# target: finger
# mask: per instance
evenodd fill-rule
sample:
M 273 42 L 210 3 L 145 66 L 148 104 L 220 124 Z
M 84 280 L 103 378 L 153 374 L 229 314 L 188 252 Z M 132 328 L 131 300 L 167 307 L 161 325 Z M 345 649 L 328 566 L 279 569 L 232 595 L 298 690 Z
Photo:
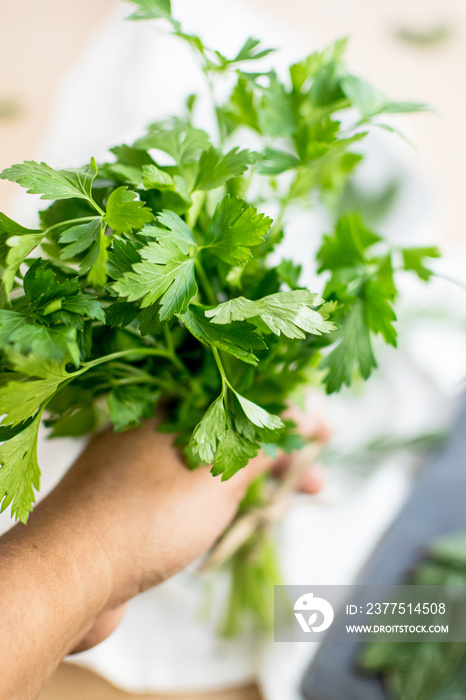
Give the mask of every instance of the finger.
M 300 480 L 298 484 L 298 490 L 303 493 L 313 495 L 319 493 L 323 488 L 325 481 L 325 475 L 322 466 L 317 462 L 310 466 L 308 471 Z
M 325 481 L 325 475 L 321 463 L 311 463 L 307 471 L 299 481 L 297 488 L 300 492 L 310 494 L 317 494 L 322 488 Z M 272 475 L 277 478 L 282 478 L 291 466 L 296 455 L 285 454 L 281 454 L 277 459 L 274 464 L 271 471 Z

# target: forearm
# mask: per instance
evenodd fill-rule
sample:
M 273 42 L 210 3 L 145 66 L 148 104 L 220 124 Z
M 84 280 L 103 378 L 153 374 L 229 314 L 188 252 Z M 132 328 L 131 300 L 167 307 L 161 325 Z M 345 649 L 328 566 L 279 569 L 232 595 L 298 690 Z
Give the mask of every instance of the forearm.
M 33 700 L 63 658 L 78 644 L 92 626 L 107 602 L 110 588 L 110 571 L 105 557 L 88 533 L 81 532 L 86 525 L 71 514 L 69 518 L 64 517 L 57 528 L 56 518 L 44 503 L 31 518 L 28 527 L 20 525 L 0 539 L 0 700 Z
M 172 447 L 172 436 L 156 433 L 152 424 L 146 424 L 143 428 L 115 435 L 106 432 L 93 441 L 54 490 L 32 513 L 27 526 L 19 525 L 0 540 L 0 700 L 33 700 L 65 655 L 97 644 L 109 635 L 121 618 L 121 605 L 140 592 L 172 576 L 208 549 L 233 517 L 248 481 L 265 468 L 258 460 L 226 483 L 212 477 L 208 469 L 187 470 Z

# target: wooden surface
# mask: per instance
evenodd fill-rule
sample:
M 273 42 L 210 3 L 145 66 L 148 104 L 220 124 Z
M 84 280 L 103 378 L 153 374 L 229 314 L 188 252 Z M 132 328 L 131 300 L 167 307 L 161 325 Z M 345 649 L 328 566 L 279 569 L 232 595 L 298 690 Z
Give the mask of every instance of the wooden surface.
M 224 691 L 220 693 L 211 693 L 188 695 L 161 695 L 145 694 L 129 695 L 114 687 L 98 676 L 91 672 L 68 663 L 63 663 L 52 680 L 37 700 L 124 700 L 130 698 L 134 700 L 260 700 L 260 696 L 255 688 L 249 687 Z

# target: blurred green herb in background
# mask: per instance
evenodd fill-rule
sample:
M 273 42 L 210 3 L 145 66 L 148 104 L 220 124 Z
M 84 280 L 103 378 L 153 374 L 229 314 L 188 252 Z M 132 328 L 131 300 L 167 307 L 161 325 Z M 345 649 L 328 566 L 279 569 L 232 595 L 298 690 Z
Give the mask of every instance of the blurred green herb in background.
M 390 696 L 394 700 L 462 700 L 466 694 L 466 645 L 462 643 L 434 642 L 409 643 L 403 642 L 378 642 L 365 645 L 359 660 L 360 666 L 366 673 L 382 675 Z M 431 546 L 425 561 L 412 577 L 409 583 L 421 585 L 466 586 L 466 532 L 463 531 L 439 538 Z

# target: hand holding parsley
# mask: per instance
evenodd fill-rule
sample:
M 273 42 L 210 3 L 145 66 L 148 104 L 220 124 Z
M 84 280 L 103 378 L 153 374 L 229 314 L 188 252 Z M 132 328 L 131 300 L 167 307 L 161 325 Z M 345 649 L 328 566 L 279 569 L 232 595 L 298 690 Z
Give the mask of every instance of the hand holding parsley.
M 46 164 L 27 161 L 4 170 L 0 177 L 14 182 L 51 203 L 40 214 L 40 227 L 30 230 L 0 214 L 0 509 L 11 507 L 12 516 L 26 523 L 41 480 L 36 454 L 37 434 L 41 420 L 50 428 L 50 437 L 87 435 L 111 422 L 116 433 L 140 425 L 162 405 L 167 418 L 158 430 L 177 434 L 177 444 L 191 468 L 210 464 L 213 475 L 227 481 L 253 459 L 263 445 L 292 452 L 306 444 L 292 420 L 281 417 L 291 396 L 312 379 L 328 392 L 337 391 L 358 376 L 367 379 L 376 366 L 373 339 L 377 334 L 396 347 L 397 272 L 410 271 L 427 281 L 432 273 L 425 261 L 438 255 L 436 248 L 397 248 L 367 228 L 359 212 L 338 212 L 342 192 L 362 157 L 355 148 L 373 126 L 388 127 L 380 120 L 385 114 L 423 110 L 423 105 L 392 101 L 364 80 L 350 74 L 343 61 L 345 40 L 292 65 L 283 81 L 274 70 L 261 69 L 261 60 L 272 53 L 250 37 L 232 58 L 206 46 L 199 37 L 186 33 L 172 16 L 169 0 L 130 0 L 137 8 L 131 20 L 164 19 L 178 39 L 190 43 L 210 87 L 218 134 L 215 140 L 196 125 L 196 95 L 187 98 L 185 114 L 154 124 L 134 143 L 113 147 L 108 161 L 58 171 Z M 334 229 L 322 239 L 315 266 L 322 277 L 321 289 L 311 291 L 302 286 L 300 266 L 278 255 L 290 210 L 309 206 L 319 198 L 333 211 Z M 245 130 L 257 143 L 254 152 L 238 145 Z M 231 85 L 227 99 L 218 100 L 217 84 Z
M 0 678 L 0 697 L 21 700 L 33 699 L 65 655 L 94 646 L 110 635 L 121 619 L 125 602 L 139 593 L 175 574 L 207 550 L 233 517 L 248 483 L 272 463 L 262 455 L 227 482 L 213 479 L 207 469 L 188 471 L 173 446 L 173 436 L 155 432 L 153 424 L 147 423 L 143 427 L 115 435 L 108 431 L 94 439 L 54 490 L 35 509 L 26 528 L 19 524 L 0 539 L 0 604 L 3 612 L 0 623 L 0 657 L 3 663 Z

